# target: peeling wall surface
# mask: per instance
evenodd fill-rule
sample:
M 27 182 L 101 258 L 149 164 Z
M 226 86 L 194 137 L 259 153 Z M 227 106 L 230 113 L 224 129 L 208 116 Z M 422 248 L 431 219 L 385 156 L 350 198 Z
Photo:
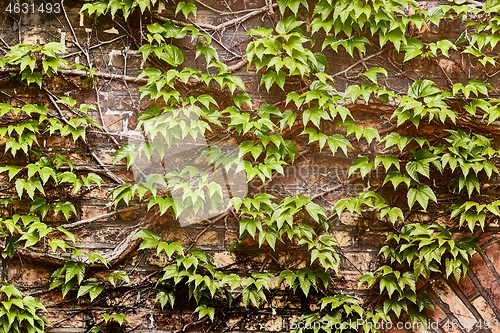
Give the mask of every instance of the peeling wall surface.
M 304 267 L 309 259 L 299 248 L 279 243 L 272 255 L 259 248 L 258 243 L 249 237 L 234 251 L 230 244 L 239 234 L 239 224 L 230 213 L 213 222 L 221 212 L 210 213 L 211 220 L 196 223 L 163 215 L 150 225 L 143 221 L 154 213 L 143 206 L 127 209 L 125 205 L 116 214 L 110 202 L 110 193 L 123 181 L 134 181 L 140 174 L 136 166 L 127 170 L 124 161 L 113 163 L 115 153 L 120 144 L 137 139 L 135 128 L 139 114 L 152 104 L 147 98 L 141 99 L 139 88 L 146 80 L 137 76 L 148 65 L 138 51 L 138 41 L 144 38 L 144 26 L 153 21 L 151 15 L 132 14 L 129 20 L 107 18 L 96 20 L 79 12 L 83 1 L 67 0 L 62 3 L 66 12 L 16 14 L 5 11 L 10 0 L 0 0 L 0 46 L 2 50 L 20 42 L 33 45 L 59 41 L 67 47 L 64 57 L 74 63 L 90 63 L 99 72 L 99 81 L 95 88 L 83 88 L 80 83 L 86 74 L 76 68 L 62 69 L 57 76 L 45 81 L 43 88 L 22 86 L 11 80 L 8 73 L 0 72 L 0 101 L 20 106 L 24 103 L 52 104 L 49 96 L 77 96 L 78 102 L 99 105 L 99 110 L 89 110 L 89 115 L 104 127 L 106 134 L 89 130 L 86 144 L 66 138 L 47 137 L 43 143 L 48 152 L 70 154 L 76 170 L 97 170 L 106 181 L 102 186 L 85 192 L 77 200 L 77 213 L 67 223 L 55 214 L 44 219 L 53 226 L 63 224 L 78 237 L 80 250 L 101 253 L 113 263 L 113 269 L 126 271 L 130 276 L 130 283 L 100 295 L 97 302 L 77 297 L 73 290 L 63 299 L 60 290 L 48 290 L 50 276 L 60 265 L 61 259 L 50 253 L 22 252 L 1 262 L 2 279 L 17 286 L 24 293 L 40 299 L 47 307 L 48 332 L 88 332 L 92 322 L 99 321 L 100 314 L 118 310 L 126 315 L 130 323 L 126 328 L 108 326 L 108 332 L 289 332 L 300 316 L 317 308 L 315 302 L 321 295 L 306 298 L 288 289 L 276 289 L 268 295 L 266 305 L 259 308 L 243 308 L 240 298 L 232 309 L 218 308 L 216 321 L 200 320 L 192 313 L 196 305 L 188 299 L 188 290 L 178 293 L 175 308 L 160 308 L 155 301 L 155 282 L 169 259 L 164 252 L 137 251 L 137 242 L 130 241 L 130 235 L 147 226 L 161 235 L 163 241 L 181 243 L 187 246 L 195 242 L 197 247 L 211 254 L 216 267 L 232 272 L 263 271 L 274 272 L 290 265 L 296 268 Z M 479 240 L 484 253 L 473 254 L 468 275 L 459 282 L 437 276 L 420 287 L 428 292 L 435 304 L 435 311 L 428 313 L 432 323 L 427 327 L 391 327 L 390 332 L 500 332 L 500 242 L 498 220 L 491 220 Z M 296 128 L 289 133 L 303 154 L 265 187 L 267 192 L 280 197 L 297 194 L 305 194 L 315 198 L 317 203 L 330 209 L 341 198 L 350 197 L 370 186 L 381 183 L 383 175 L 371 174 L 370 184 L 360 178 L 346 183 L 349 166 L 357 158 L 356 152 L 342 157 L 317 149 L 308 149 L 308 142 L 300 133 L 303 128 Z M 392 227 L 367 217 L 344 213 L 340 219 L 332 219 L 334 236 L 339 241 L 340 271 L 335 277 L 335 292 L 355 294 L 361 299 L 367 297 L 367 290 L 357 285 L 361 273 L 378 268 L 378 253 Z M 261 74 L 241 63 L 249 37 L 244 33 L 252 27 L 269 25 L 273 18 L 268 13 L 254 16 L 239 24 L 221 28 L 213 33 L 214 44 L 222 61 L 237 68 L 234 72 L 243 79 L 256 104 L 273 103 L 284 99 L 286 90 L 302 83 L 287 82 L 284 91 L 274 86 L 268 95 L 259 85 Z M 385 84 L 395 90 L 406 91 L 412 81 L 407 77 L 428 78 L 440 84 L 447 85 L 447 77 L 454 81 L 474 77 L 475 73 L 466 73 L 461 65 L 464 60 L 456 56 L 434 62 L 425 60 L 399 65 L 399 74 L 387 77 Z M 211 9 L 226 10 L 225 3 L 234 11 L 267 7 L 265 0 L 211 0 L 198 7 L 196 22 L 215 26 L 225 23 L 229 18 Z M 350 108 L 360 126 L 390 132 L 392 107 L 386 103 L 358 103 Z M 336 52 L 326 51 L 331 73 L 348 72 L 357 61 L 344 52 Z M 400 56 L 384 49 L 365 61 L 372 66 L 389 62 Z M 233 188 L 234 192 L 255 193 L 263 186 L 261 180 L 256 180 Z M 459 32 L 451 21 L 440 26 L 440 37 L 453 40 Z M 414 220 L 447 222 L 447 217 L 439 212 L 413 215 Z M 173 17 L 174 7 L 168 2 L 156 6 L 155 15 Z M 340 74 L 334 83 L 340 92 L 355 78 Z M 486 196 L 498 196 L 498 176 L 492 176 Z M 481 131 L 481 125 L 465 118 L 457 120 L 461 125 Z M 179 46 L 185 54 L 194 55 L 194 44 L 185 43 Z M 106 271 L 94 266 L 88 274 L 101 278 Z M 192 57 L 187 65 L 195 67 L 205 66 L 201 59 Z M 429 133 L 442 133 L 445 127 L 427 126 Z M 188 157 L 185 151 L 173 151 L 171 156 Z M 221 95 L 216 102 L 225 106 L 227 96 Z M 367 150 L 366 143 L 359 142 L 358 151 Z M 155 166 L 144 162 L 139 171 Z M 1 165 L 13 162 L 2 156 Z M 232 139 L 220 137 L 231 147 Z M 62 199 L 71 196 L 70 192 L 60 194 Z M 463 328 L 458 328 L 457 321 L 465 323 Z M 271 282 L 277 285 L 277 277 Z

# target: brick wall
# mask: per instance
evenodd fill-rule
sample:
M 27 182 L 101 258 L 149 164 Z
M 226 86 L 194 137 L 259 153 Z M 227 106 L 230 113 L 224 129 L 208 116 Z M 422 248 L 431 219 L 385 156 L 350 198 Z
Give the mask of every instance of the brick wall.
M 132 29 L 136 34 L 128 35 L 123 29 L 127 24 L 121 21 L 101 20 L 96 23 L 78 13 L 81 2 L 66 1 L 67 14 L 80 44 L 87 48 L 94 65 L 102 74 L 96 91 L 79 86 L 80 78 L 69 72 L 47 82 L 47 88 L 56 95 L 78 96 L 80 102 L 95 103 L 101 107 L 102 119 L 109 134 L 88 133 L 88 144 L 94 148 L 96 155 L 92 156 L 87 148 L 68 139 L 48 139 L 47 144 L 54 152 L 70 150 L 77 168 L 106 168 L 119 178 L 107 178 L 107 185 L 84 194 L 79 200 L 78 215 L 71 222 L 85 220 L 90 222 L 69 226 L 81 242 L 82 249 L 106 254 L 113 250 L 134 230 L 146 214 L 145 210 L 129 210 L 116 214 L 106 214 L 114 211 L 109 207 L 108 194 L 121 180 L 132 181 L 134 176 L 121 164 L 111 164 L 118 143 L 124 143 L 135 125 L 138 113 L 146 108 L 148 101 L 139 99 L 138 84 L 131 79 L 145 66 L 133 40 L 141 37 L 137 29 Z M 49 275 L 59 266 L 39 263 L 35 258 L 28 260 L 20 256 L 2 260 L 2 278 L 18 286 L 24 292 L 42 300 L 47 308 L 52 332 L 87 332 L 88 323 L 110 308 L 118 309 L 130 319 L 129 331 L 139 332 L 287 332 L 299 316 L 314 308 L 314 304 L 285 290 L 275 290 L 268 298 L 268 305 L 259 309 L 238 307 L 230 310 L 219 309 L 216 322 L 200 321 L 192 312 L 194 305 L 188 301 L 187 294 L 176 300 L 176 310 L 161 310 L 154 302 L 154 284 L 158 276 L 156 272 L 166 264 L 166 257 L 147 251 L 136 252 L 133 248 L 112 267 L 129 272 L 132 282 L 100 297 L 97 302 L 91 303 L 86 299 L 76 299 L 76 292 L 71 292 L 63 300 L 60 291 L 47 291 Z M 436 304 L 436 311 L 429 314 L 433 322 L 429 329 L 414 327 L 393 327 L 397 332 L 500 332 L 500 267 L 498 222 L 491 222 L 482 239 L 483 253 L 476 253 L 471 262 L 471 273 L 458 284 L 438 278 L 421 287 L 429 292 Z M 238 272 L 264 267 L 271 271 L 290 263 L 298 268 L 307 259 L 293 248 L 278 245 L 277 252 L 271 255 L 257 250 L 257 245 L 248 240 L 234 252 L 229 249 L 232 239 L 238 236 L 239 226 L 230 216 L 212 225 L 207 222 L 181 227 L 177 221 L 166 218 L 154 227 L 166 241 L 178 241 L 186 245 L 197 239 L 197 246 L 213 255 L 216 266 Z M 338 199 L 360 191 L 367 185 L 363 182 L 354 182 L 335 191 L 328 190 L 346 180 L 347 170 L 357 151 L 348 158 L 333 157 L 328 153 L 310 151 L 285 170 L 285 175 L 277 177 L 267 188 L 270 194 L 287 195 L 302 193 L 317 197 L 318 203 L 330 208 Z M 372 220 L 345 214 L 334 222 L 334 233 L 339 242 L 342 256 L 341 270 L 336 279 L 336 290 L 364 295 L 364 291 L 356 286 L 360 274 L 377 266 L 377 253 L 391 229 Z M 58 41 L 65 43 L 71 60 L 77 62 L 84 59 L 64 15 L 10 15 L 0 9 L 0 37 L 10 46 L 20 41 L 30 44 Z M 444 84 L 442 69 L 455 79 L 466 75 L 458 59 L 451 59 L 439 64 L 424 60 L 418 67 L 404 66 L 398 69 L 403 75 L 391 75 L 385 84 L 396 90 L 406 90 L 410 81 L 406 76 L 429 78 Z M 249 39 L 244 34 L 249 27 L 269 24 L 269 19 L 257 16 L 242 24 L 216 33 L 216 45 L 222 59 L 231 64 L 236 64 L 233 53 L 242 54 Z M 16 99 L 50 105 L 47 95 L 35 88 L 22 88 L 1 76 L 0 81 L 0 102 L 19 103 Z M 351 105 L 354 116 L 360 123 L 383 131 L 390 128 L 389 118 L 392 110 L 384 105 Z M 273 87 L 269 95 L 258 89 L 259 74 L 243 68 L 237 72 L 249 87 L 258 103 L 272 103 L 283 98 L 284 93 Z M 348 68 L 356 62 L 346 54 L 327 53 L 334 73 Z M 216 25 L 224 22 L 224 18 L 199 5 L 197 21 Z M 264 1 L 256 0 L 230 1 L 233 10 L 266 6 Z M 394 56 L 388 50 L 368 60 L 369 65 L 377 65 Z M 457 33 L 451 23 L 441 27 L 442 38 Z M 353 78 L 339 77 L 337 85 L 340 90 Z M 218 1 L 207 1 L 211 6 L 222 9 Z M 95 267 L 91 274 L 102 276 L 104 272 Z M 308 142 L 297 140 L 297 145 L 303 149 Z M 465 323 L 465 328 L 457 328 L 457 319 Z M 100 122 L 99 112 L 92 112 L 92 117 Z M 193 45 L 181 45 L 187 53 Z M 428 130 L 438 132 L 444 130 L 437 126 Z M 249 183 L 250 191 L 261 185 Z M 54 217 L 54 226 L 63 223 Z M 129 24 L 139 24 L 135 17 Z M 381 182 L 375 175 L 371 182 Z M 173 12 L 168 7 L 162 14 Z M 423 222 L 431 217 L 422 215 Z M 120 331 L 111 327 L 109 332 Z

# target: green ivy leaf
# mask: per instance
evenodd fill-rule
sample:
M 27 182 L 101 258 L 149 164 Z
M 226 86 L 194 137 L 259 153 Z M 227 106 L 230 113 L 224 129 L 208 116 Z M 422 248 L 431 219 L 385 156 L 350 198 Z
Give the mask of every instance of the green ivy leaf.
M 128 319 L 125 315 L 117 313 L 105 314 L 107 313 L 103 314 L 102 315 L 103 319 L 107 322 L 111 321 L 109 320 L 114 320 L 121 326 L 125 323 L 128 325 L 130 325 L 130 323 Z
M 50 208 L 50 206 L 47 202 L 45 198 L 41 197 L 37 197 L 32 201 L 30 209 L 30 214 L 33 213 L 40 212 L 41 219 L 43 220 L 48 212 Z
M 368 158 L 369 157 L 361 157 L 355 161 L 349 169 L 348 173 L 348 177 L 349 177 L 358 170 L 359 170 L 362 178 L 364 178 L 372 169 L 374 165 L 374 162 L 370 162 Z
M 280 70 L 280 71 L 276 72 L 272 70 L 268 70 L 262 77 L 261 80 L 261 85 L 263 82 L 268 92 L 273 84 L 277 84 L 282 90 L 284 87 L 285 81 L 287 76 L 286 72 Z
M 155 300 L 156 302 L 160 302 L 160 305 L 162 309 L 168 304 L 169 304 L 173 310 L 173 308 L 175 300 L 175 294 L 173 290 L 161 290 L 156 296 Z
M 125 282 L 125 283 L 129 283 L 130 281 L 129 275 L 125 272 L 120 270 L 116 271 L 112 272 L 114 273 L 106 273 L 104 277 L 114 286 L 112 287 L 116 287 L 117 282 L 121 280 Z
M 77 263 L 73 261 L 69 261 L 64 265 L 65 273 L 65 278 L 64 283 L 66 284 L 75 277 L 76 277 L 79 284 L 81 283 L 84 277 L 86 267 L 84 263 Z
M 141 249 L 145 249 L 157 247 L 161 239 L 161 236 L 151 231 L 146 229 L 143 229 L 138 232 L 131 238 L 132 240 L 141 239 L 143 240 L 139 248 L 141 251 Z
M 94 277 L 83 282 L 80 286 L 78 291 L 77 298 L 79 298 L 87 294 L 89 294 L 92 301 L 100 295 L 104 289 L 104 284 L 101 283 L 96 279 Z
M 294 16 L 288 16 L 279 20 L 276 26 L 276 32 L 283 35 L 290 33 L 292 31 L 303 24 L 305 22 L 296 19 Z
M 193 14 L 193 15 L 196 19 L 197 8 L 194 2 L 195 1 L 188 1 L 186 2 L 182 1 L 177 4 L 175 12 L 176 16 L 179 12 L 183 12 L 182 13 L 186 19 L 188 18 L 189 14 Z
M 208 316 L 212 322 L 213 320 L 214 322 L 215 308 L 212 307 L 208 307 L 205 305 L 200 305 L 195 309 L 193 313 L 198 313 L 200 319 L 206 316 Z
M 433 190 L 427 185 L 423 184 L 419 184 L 418 187 L 409 189 L 407 194 L 408 202 L 410 209 L 412 208 L 415 202 L 418 202 L 422 208 L 426 211 L 428 204 L 429 199 L 437 203 L 437 199 L 435 195 Z
M 60 212 L 62 212 L 66 220 L 68 220 L 72 212 L 76 217 L 77 213 L 75 206 L 71 202 L 67 201 L 63 203 L 61 202 L 57 202 L 54 206 L 54 214 L 56 215 Z

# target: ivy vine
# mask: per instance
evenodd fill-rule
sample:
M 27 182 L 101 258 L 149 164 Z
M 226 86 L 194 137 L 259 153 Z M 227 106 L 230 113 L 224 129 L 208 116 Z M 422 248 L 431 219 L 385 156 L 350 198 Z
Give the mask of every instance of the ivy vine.
M 467 273 L 471 256 L 481 250 L 475 237 L 488 226 L 490 219 L 500 216 L 500 202 L 484 194 L 499 171 L 495 125 L 500 116 L 500 104 L 492 81 L 497 74 L 497 45 L 500 40 L 500 4 L 495 0 L 478 1 L 450 0 L 429 9 L 412 0 L 322 0 L 311 3 L 301 0 L 280 0 L 252 10 L 232 13 L 232 18 L 217 26 L 196 21 L 200 9 L 229 14 L 197 1 L 115 0 L 86 2 L 80 12 L 98 22 L 109 17 L 127 23 L 140 18 L 142 32 L 129 32 L 145 65 L 138 77 L 106 74 L 88 62 L 80 65 L 64 56 L 66 47 L 56 41 L 34 46 L 25 44 L 11 45 L 0 59 L 0 72 L 17 86 L 26 86 L 46 96 L 46 103 L 33 103 L 7 94 L 0 106 L 0 135 L 3 149 L 0 173 L 6 185 L 2 190 L 0 228 L 3 258 L 19 256 L 42 259 L 60 266 L 50 275 L 50 288 L 98 303 L 104 291 L 133 285 L 127 272 L 115 267 L 139 243 L 139 250 L 166 255 L 167 263 L 150 287 L 160 308 L 175 308 L 178 295 L 186 292 L 200 321 L 219 322 L 220 307 L 261 307 L 275 288 L 287 289 L 317 304 L 317 310 L 302 315 L 292 332 L 331 332 L 333 326 L 349 331 L 377 331 L 375 323 L 396 321 L 427 322 L 426 310 L 435 310 L 431 297 L 417 286 L 437 275 L 458 281 Z M 153 230 L 157 221 L 195 215 L 217 209 L 220 214 L 210 217 L 204 233 L 224 218 L 234 219 L 239 225 L 237 237 L 231 241 L 232 251 L 253 242 L 268 255 L 287 245 L 308 258 L 304 268 L 290 265 L 277 271 L 266 267 L 239 274 L 216 266 L 211 254 L 196 247 L 199 236 L 190 244 L 163 241 L 161 235 Z M 76 96 L 55 96 L 48 83 L 61 74 L 82 76 L 82 89 L 94 90 L 102 77 L 139 83 L 140 98 L 152 102 L 138 116 L 136 130 L 144 141 L 121 143 L 93 115 L 102 115 L 99 105 L 81 103 Z M 375 222 L 392 230 L 379 254 L 380 264 L 374 271 L 361 273 L 359 287 L 367 289 L 364 297 L 339 293 L 337 279 L 343 254 L 334 235 L 336 219 L 342 221 L 348 214 L 375 217 Z M 113 213 L 141 208 L 147 210 L 146 217 L 111 254 L 84 251 L 71 229 L 93 220 L 80 220 L 79 201 L 83 194 L 101 189 L 108 191 Z M 320 193 L 288 195 L 267 190 L 271 183 L 312 150 L 352 160 L 344 182 Z M 87 140 L 89 131 L 113 138 L 117 146 L 114 163 L 132 170 L 139 163 L 161 163 L 167 150 L 210 136 L 209 145 L 200 147 L 198 164 L 144 171 L 137 182 L 124 181 L 100 160 Z M 4 332 L 44 332 L 46 323 L 43 304 L 5 281 L 1 285 L 0 330 Z M 262 14 L 267 24 L 246 30 L 246 50 L 236 54 L 218 37 L 226 30 Z M 70 152 L 56 152 L 45 143 L 56 136 L 84 149 L 93 160 L 87 168 L 75 165 Z M 212 175 L 215 169 L 253 184 L 246 195 L 225 198 L 226 188 Z M 444 60 L 454 63 L 459 59 L 467 59 L 467 68 L 478 74 L 454 83 L 443 66 Z M 111 321 L 123 326 L 131 324 L 123 313 L 112 311 L 89 326 L 89 332 L 105 331 Z M 369 127 L 359 119 L 360 110 L 379 109 L 388 114 L 388 125 Z M 443 75 L 440 81 L 401 69 L 421 61 L 436 67 Z M 322 198 L 350 183 L 362 183 L 364 190 L 342 197 L 330 205 Z M 461 32 L 456 40 L 441 39 L 438 27 L 458 21 Z M 239 74 L 246 70 L 259 79 L 259 91 L 253 91 Z M 406 90 L 392 88 L 389 78 L 397 76 L 409 83 Z M 274 104 L 263 102 L 257 94 L 280 97 Z M 75 44 L 89 60 L 91 54 L 79 44 L 75 34 Z M 221 57 L 221 47 L 236 58 L 229 60 Z M 167 18 L 158 11 L 160 3 L 169 9 Z M 228 150 L 219 140 L 230 141 L 236 149 Z M 106 274 L 92 275 L 91 269 L 102 269 Z

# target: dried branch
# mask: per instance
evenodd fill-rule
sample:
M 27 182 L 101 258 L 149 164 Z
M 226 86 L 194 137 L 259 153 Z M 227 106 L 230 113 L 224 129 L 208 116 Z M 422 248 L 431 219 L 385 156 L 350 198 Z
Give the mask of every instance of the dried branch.
M 136 233 L 143 229 L 150 229 L 159 221 L 161 217 L 157 208 L 154 208 L 142 217 L 140 221 L 115 248 L 108 252 L 103 253 L 103 257 L 108 261 L 111 266 L 116 264 L 127 258 L 138 246 L 141 241 L 140 239 L 132 240 Z M 69 253 L 49 253 L 47 248 L 30 247 L 28 248 L 19 248 L 16 253 L 20 258 L 34 262 L 53 265 L 62 265 L 69 260 L 82 261 L 83 258 L 79 257 L 75 258 Z M 86 263 L 91 267 L 103 267 L 103 263 Z
M 359 176 L 347 180 L 341 183 L 318 194 L 311 197 L 313 200 L 321 197 L 327 194 L 341 189 L 345 186 L 349 184 L 353 183 L 362 179 L 360 176 Z
M 333 77 L 346 74 L 348 72 L 355 67 L 361 64 L 363 64 L 368 60 L 379 55 L 384 52 L 384 50 L 380 50 L 380 51 L 362 58 L 356 62 L 345 69 L 332 75 Z
M 78 43 L 78 38 L 68 17 L 65 8 L 64 4 L 64 0 L 61 0 L 60 6 L 62 9 L 63 14 L 65 18 L 73 36 L 74 41 L 73 42 L 80 50 L 85 56 L 87 60 L 87 63 L 88 67 L 92 67 L 92 64 L 88 51 L 84 50 L 82 46 Z
M 109 135 L 110 133 L 105 122 L 102 111 L 101 106 L 99 92 L 99 91 L 96 86 L 95 88 L 96 100 L 97 109 L 100 121 L 101 121 L 102 129 L 103 129 L 105 133 Z M 118 142 L 116 138 L 113 136 L 109 136 L 113 142 L 116 146 L 118 149 L 121 145 Z
M 207 321 L 208 319 L 208 317 L 206 317 L 202 319 L 195 322 L 189 323 L 185 325 L 184 325 L 182 329 L 180 329 L 173 331 L 173 333 L 177 333 L 184 332 L 190 327 L 198 325 Z
M 119 184 L 124 184 L 125 182 L 119 177 L 110 171 L 100 159 L 88 144 L 85 141 L 85 144 L 88 149 L 91 153 L 91 155 L 103 169 L 105 173 L 105 175 Z M 44 87 L 41 88 L 46 92 L 46 93 L 53 106 L 55 107 L 58 112 L 64 123 L 68 124 L 68 120 L 67 120 L 59 106 L 56 102 L 54 98 L 55 96 L 54 94 Z
M 101 42 L 98 44 L 88 47 L 88 50 L 91 50 L 100 47 L 104 45 L 110 44 L 121 39 L 125 38 L 126 36 L 123 35 L 106 41 Z M 82 53 L 82 51 L 79 51 L 75 52 L 62 56 L 62 58 L 68 58 L 78 54 Z
M 270 6 L 266 6 L 259 8 L 257 8 L 246 14 L 240 17 L 235 18 L 222 23 L 218 25 L 214 25 L 206 23 L 196 23 L 197 27 L 200 27 L 209 30 L 216 31 L 220 31 L 232 26 L 239 24 L 253 17 L 266 12 L 270 10 Z M 187 26 L 192 24 L 184 22 L 170 19 L 157 14 L 153 14 L 153 17 L 163 22 L 171 21 L 176 24 L 182 26 Z M 279 6 L 276 4 L 272 4 L 271 8 L 276 8 Z
M 478 7 L 482 7 L 484 4 L 483 2 L 474 0 L 466 0 L 466 3 L 468 3 Z
M 62 225 L 65 229 L 72 229 L 80 227 L 84 225 L 104 219 L 111 217 L 115 215 L 123 213 L 137 210 L 141 209 L 145 207 L 145 204 L 140 204 L 133 206 L 103 214 L 86 219 L 66 224 Z
M 243 67 L 248 64 L 248 60 L 246 58 L 231 66 L 228 66 L 228 70 L 231 72 L 237 71 Z
M 138 77 L 119 74 L 106 73 L 104 72 L 97 71 L 92 74 L 92 75 L 100 78 L 111 79 L 122 80 L 127 82 L 131 82 L 140 84 L 144 84 L 148 82 L 147 79 L 139 78 Z M 83 70 L 77 70 L 59 69 L 58 72 L 67 75 L 81 76 L 85 76 L 85 77 L 89 76 L 89 73 Z

